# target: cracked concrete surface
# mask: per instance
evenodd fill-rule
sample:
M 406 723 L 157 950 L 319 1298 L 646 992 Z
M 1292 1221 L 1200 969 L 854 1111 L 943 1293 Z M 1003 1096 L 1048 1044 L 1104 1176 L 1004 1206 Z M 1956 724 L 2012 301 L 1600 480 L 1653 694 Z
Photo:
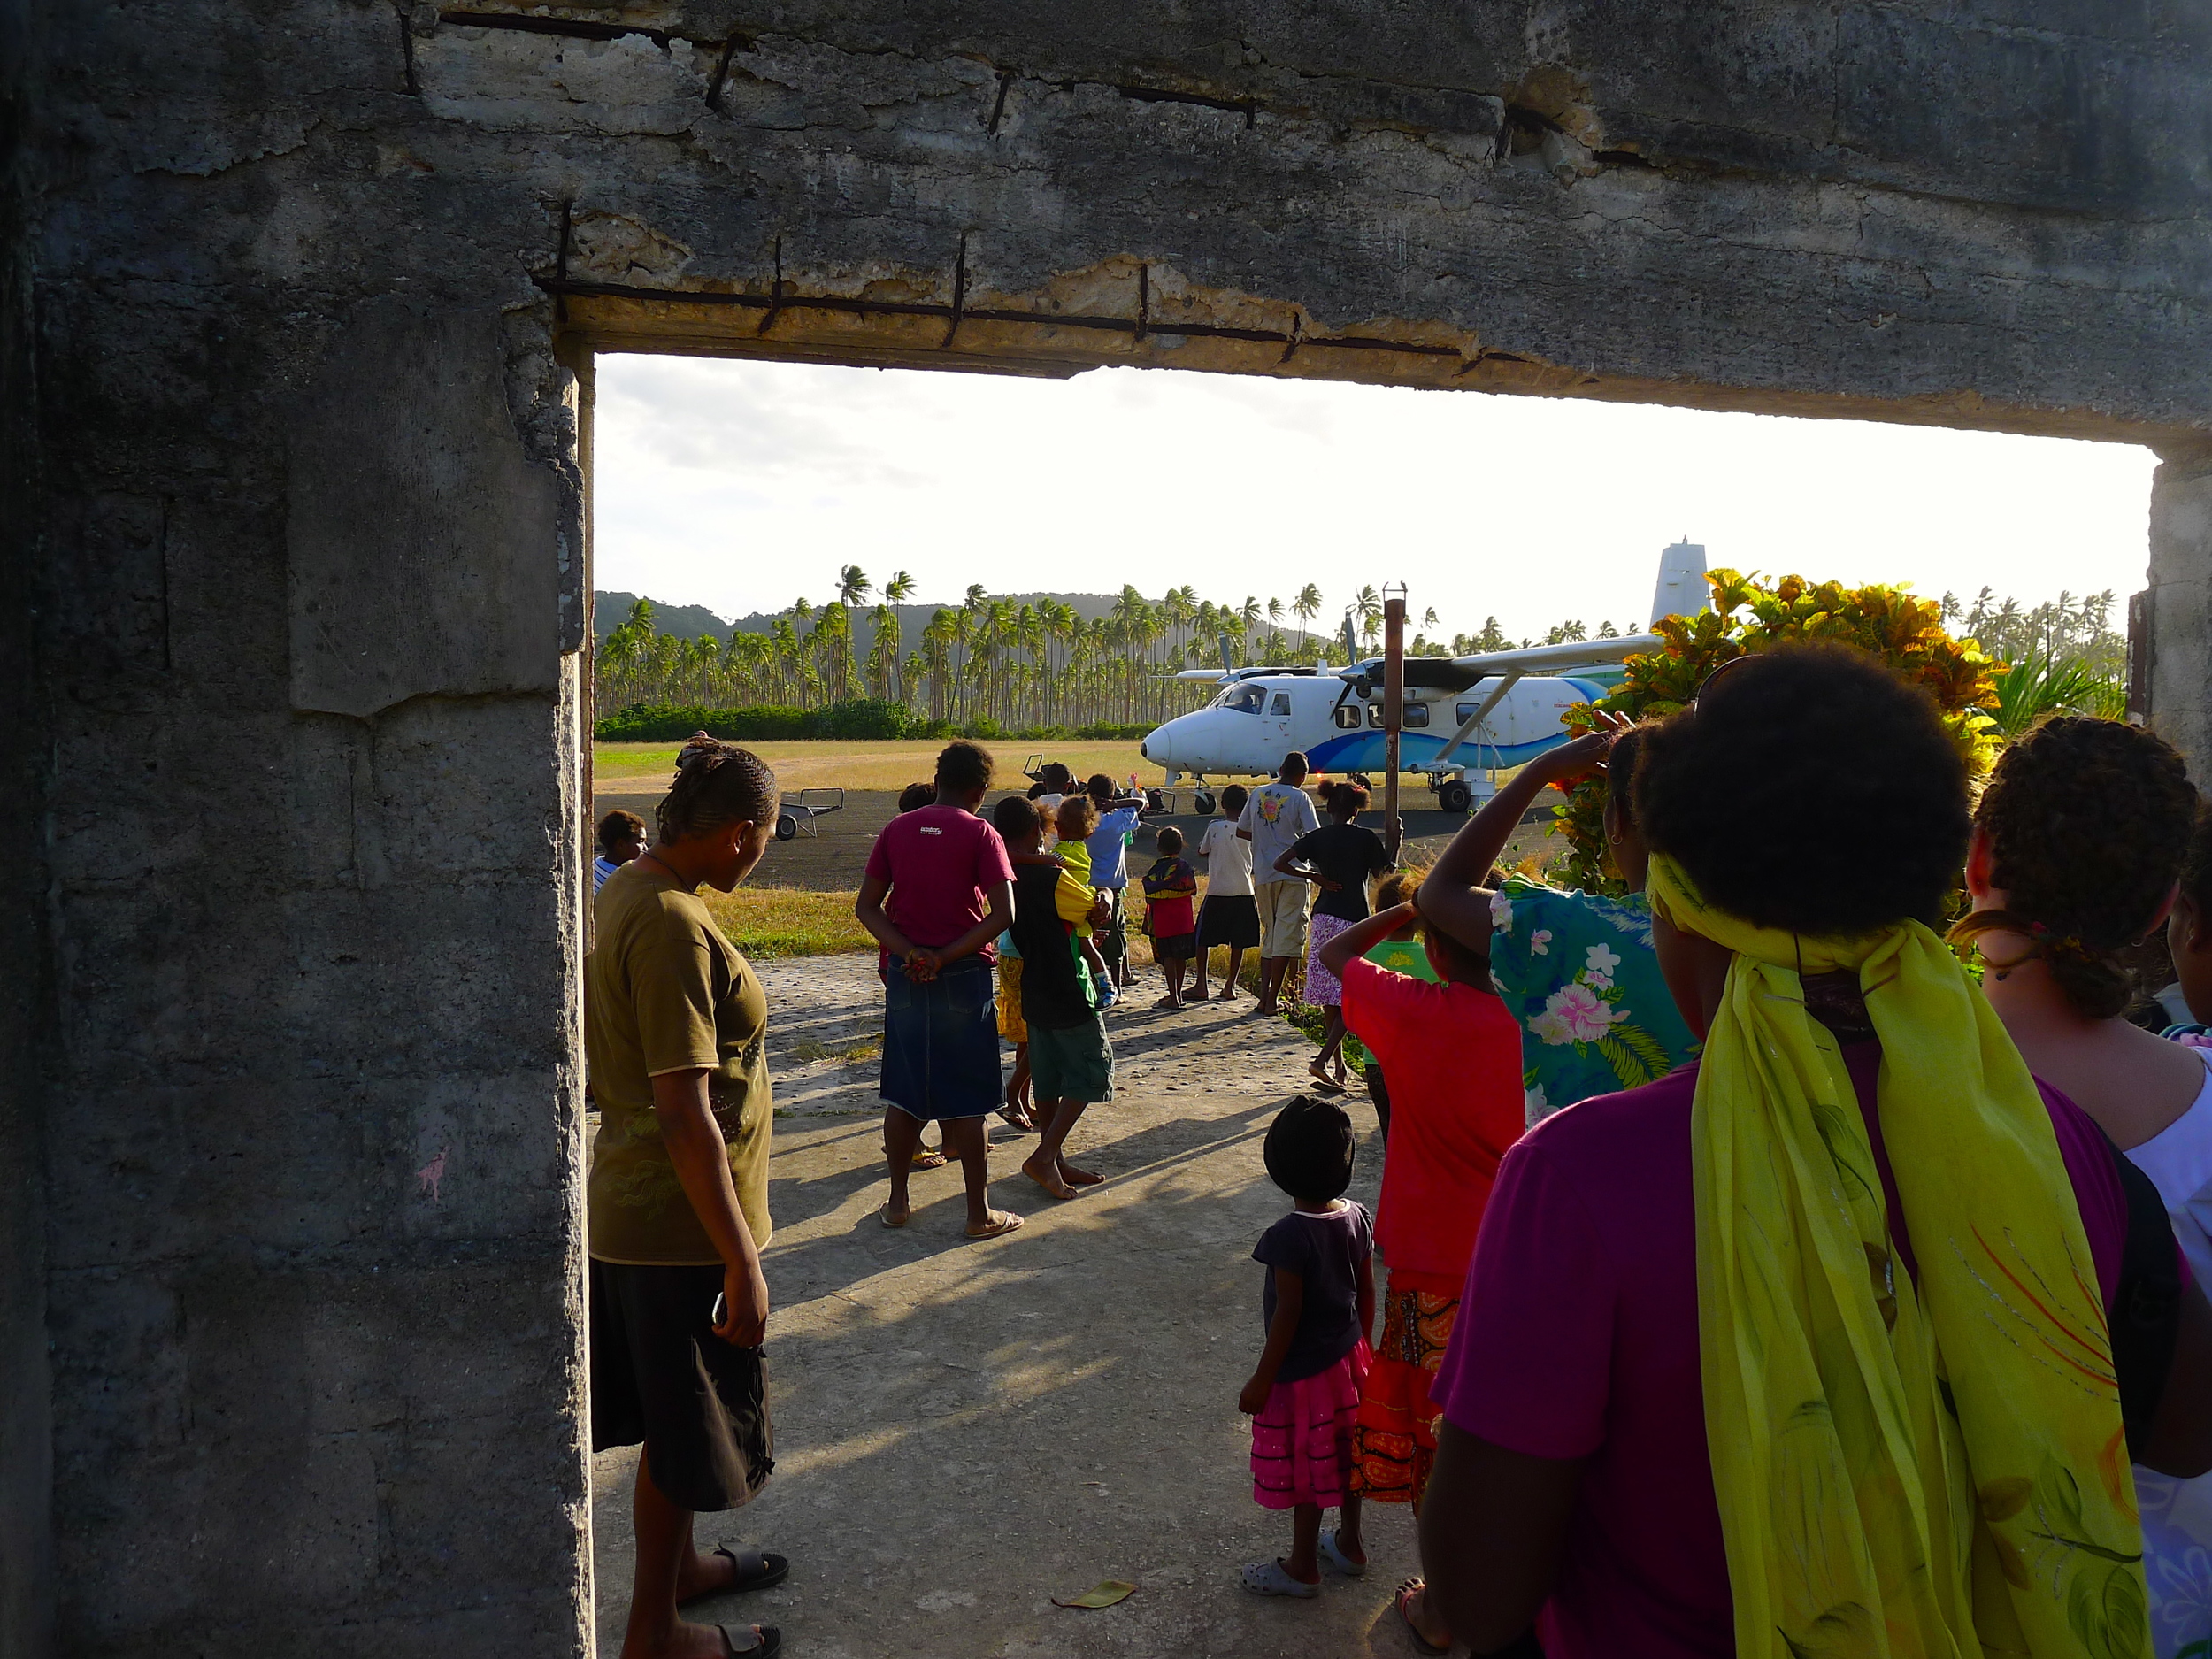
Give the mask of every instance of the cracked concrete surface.
M 1371 1505 L 1369 1575 L 1357 1581 L 1330 1575 L 1318 1602 L 1259 1599 L 1240 1587 L 1236 1568 L 1287 1550 L 1289 1521 L 1249 1499 L 1248 1431 L 1234 1401 L 1261 1348 L 1261 1272 L 1249 1250 L 1288 1204 L 1261 1170 L 1260 1141 L 1273 1113 L 1296 1089 L 1310 1047 L 1283 1022 L 1257 1020 L 1248 1001 L 1171 1014 L 1151 1011 L 1143 998 L 1108 1015 L 1118 1060 L 1118 1100 L 1087 1112 L 1070 1147 L 1110 1181 L 1077 1202 L 1056 1203 L 1018 1172 L 1030 1138 L 995 1128 L 993 1202 L 1028 1217 L 1017 1235 L 977 1244 L 964 1240 L 957 1169 L 918 1173 L 910 1228 L 889 1232 L 874 1219 L 885 1189 L 873 1089 L 861 1115 L 795 1114 L 778 1121 L 770 1201 L 779 1232 L 764 1262 L 774 1303 L 768 1352 L 779 1467 L 766 1492 L 745 1510 L 699 1519 L 703 1542 L 755 1542 L 793 1558 L 792 1579 L 778 1590 L 703 1603 L 692 1617 L 780 1625 L 793 1653 L 817 1659 L 943 1655 L 948 1659 L 1068 1659 L 1129 1655 L 1239 1658 L 1410 1652 L 1388 1603 L 1392 1586 L 1418 1568 L 1409 1511 Z M 865 1025 L 880 1010 L 871 957 L 764 964 L 774 1031 L 804 1021 Z M 636 1450 L 619 1448 L 593 1458 L 594 1558 L 601 1653 L 618 1652 L 633 1559 L 628 1502 Z M 1362 1136 L 1354 1195 L 1373 1205 L 1382 1152 L 1371 1109 L 1348 1103 Z M 1052 1606 L 1107 1578 L 1137 1581 L 1141 1589 L 1118 1608 L 1089 1612 Z

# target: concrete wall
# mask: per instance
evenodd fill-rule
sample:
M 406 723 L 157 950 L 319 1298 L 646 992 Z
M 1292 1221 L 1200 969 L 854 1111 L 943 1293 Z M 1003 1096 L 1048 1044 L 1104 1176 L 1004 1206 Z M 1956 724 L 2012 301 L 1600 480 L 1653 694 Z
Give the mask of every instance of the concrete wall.
M 534 7 L 526 29 L 380 0 L 0 0 L 0 73 L 32 141 L 0 195 L 9 513 L 0 514 L 0 1646 L 73 1654 L 574 1652 L 588 1640 L 577 1292 L 577 663 L 585 588 L 577 385 L 553 347 L 761 353 L 1056 374 L 1115 361 L 2070 433 L 2195 453 L 2212 428 L 2207 199 L 2212 1 L 1691 5 L 1171 1 L 1113 6 L 753 0 Z M 2161 475 L 2161 580 L 2200 596 L 2161 608 L 2162 706 L 2200 709 L 2207 626 L 2201 472 L 2187 461 Z

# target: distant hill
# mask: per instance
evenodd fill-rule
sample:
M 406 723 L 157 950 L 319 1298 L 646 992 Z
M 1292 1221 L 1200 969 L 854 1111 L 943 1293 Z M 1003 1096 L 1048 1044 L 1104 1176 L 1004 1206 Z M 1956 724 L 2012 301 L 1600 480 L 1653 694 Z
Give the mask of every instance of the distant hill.
M 654 598 L 656 628 L 660 634 L 687 639 L 710 634 L 721 639 L 733 631 L 770 633 L 781 613 L 753 613 L 732 622 L 701 606 L 670 605 Z M 1068 606 L 1087 622 L 1109 615 L 1118 602 L 1118 595 L 1029 593 L 990 597 L 1009 599 L 1018 606 L 1049 599 Z M 626 618 L 638 595 L 629 592 L 594 591 L 594 633 L 602 641 Z M 894 606 L 910 646 L 941 605 L 909 603 Z M 863 606 L 854 613 L 856 646 L 864 652 L 864 642 L 872 638 L 872 607 Z M 1294 641 L 1301 637 L 1294 626 L 1283 629 L 1285 639 Z

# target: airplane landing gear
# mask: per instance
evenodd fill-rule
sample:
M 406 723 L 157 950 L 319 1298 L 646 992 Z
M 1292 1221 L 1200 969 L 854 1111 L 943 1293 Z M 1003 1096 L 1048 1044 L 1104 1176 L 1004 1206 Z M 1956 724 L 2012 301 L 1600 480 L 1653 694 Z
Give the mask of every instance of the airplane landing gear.
M 1211 816 L 1217 810 L 1217 800 L 1211 790 L 1201 788 L 1194 795 L 1193 804 L 1194 812 L 1201 816 Z
M 1462 815 L 1469 810 L 1472 799 L 1472 791 L 1464 780 L 1455 779 L 1439 784 L 1436 791 L 1440 810 L 1448 814 Z

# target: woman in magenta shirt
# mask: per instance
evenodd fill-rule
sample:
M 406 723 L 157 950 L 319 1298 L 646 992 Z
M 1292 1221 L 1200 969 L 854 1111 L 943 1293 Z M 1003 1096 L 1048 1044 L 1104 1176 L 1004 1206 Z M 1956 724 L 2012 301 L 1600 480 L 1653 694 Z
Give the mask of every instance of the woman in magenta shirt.
M 1735 1610 L 1708 1432 L 1700 1340 L 1699 1243 L 1690 1130 L 1699 1075 L 1694 1063 L 1649 1086 L 1575 1104 L 1537 1126 L 1506 1156 L 1486 1212 L 1451 1348 L 1432 1394 L 1446 1417 L 1420 1532 L 1427 1580 L 1452 1628 L 1478 1655 L 1527 1650 L 1533 1624 L 1549 1659 L 1701 1659 L 1736 1652 Z M 1637 815 L 1655 850 L 1673 856 L 1714 905 L 1756 910 L 1762 891 L 1787 895 L 1783 918 L 1750 917 L 1813 938 L 1864 931 L 1870 918 L 1935 917 L 1957 872 L 1968 833 L 1964 775 L 1932 703 L 1868 658 L 1839 648 L 1786 648 L 1745 662 L 1645 743 L 1637 781 Z M 2178 1473 L 2212 1464 L 2212 1311 L 2178 1271 L 2170 1233 L 2142 1210 L 2136 1177 L 2078 1108 L 2046 1087 L 2040 1093 L 2086 1236 L 2099 1297 L 2109 1314 L 2121 1413 L 2136 1459 Z M 1884 1147 L 1876 1097 L 1883 1056 L 1855 974 L 1803 977 L 1805 1011 L 1834 1034 L 1868 1131 L 1897 1262 L 1919 1284 L 1912 1225 Z M 1694 1033 L 1705 1038 L 1728 993 L 1732 953 L 1661 918 L 1655 937 L 1671 991 Z M 1837 1654 L 1890 1654 L 1878 1625 Z M 2112 1650 L 2147 1653 L 2120 1618 Z

